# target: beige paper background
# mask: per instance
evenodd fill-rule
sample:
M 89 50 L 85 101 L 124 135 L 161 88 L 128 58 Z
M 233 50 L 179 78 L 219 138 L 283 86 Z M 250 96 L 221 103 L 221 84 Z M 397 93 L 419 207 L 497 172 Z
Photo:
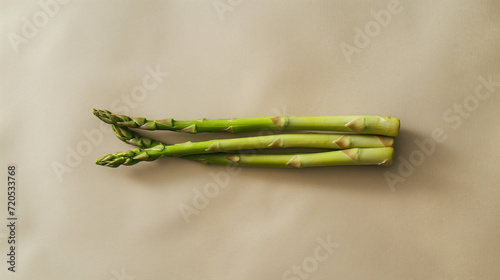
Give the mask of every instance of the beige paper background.
M 6 255 L 8 237 L 5 225 L 0 227 L 1 279 L 209 279 L 499 279 L 500 246 L 499 133 L 500 77 L 500 4 L 496 1 L 403 1 L 399 4 L 387 1 L 74 1 L 49 5 L 50 17 L 36 1 L 1 1 L 1 100 L 0 153 L 3 186 L 0 196 L 2 226 L 6 220 L 6 165 L 16 163 L 18 170 L 17 273 L 7 272 Z M 248 117 L 283 114 L 303 116 L 320 115 L 382 114 L 401 118 L 402 130 L 397 140 L 397 160 L 392 167 L 347 167 L 298 170 L 239 169 L 236 175 L 223 168 L 170 159 L 115 169 L 96 166 L 93 161 L 102 155 L 131 148 L 115 139 L 110 129 L 91 114 L 92 108 L 110 109 L 135 116 L 182 119 Z M 179 209 L 192 204 L 197 192 L 218 184 L 217 192 L 205 208 L 185 220 Z M 347 58 L 342 51 L 342 42 L 355 46 L 356 27 L 364 30 L 369 25 L 373 33 L 368 44 Z M 440 128 L 446 139 L 429 155 L 424 155 L 415 141 L 431 141 L 433 131 Z M 152 134 L 167 142 L 209 139 L 214 135 L 189 135 L 161 132 Z M 317 261 L 318 238 L 336 243 L 332 253 Z M 375 23 L 373 13 L 397 7 L 386 27 Z M 169 74 L 151 81 L 148 67 Z M 152 85 L 142 96 L 135 93 L 145 80 Z M 402 177 L 392 187 L 385 177 L 389 174 Z M 401 164 L 411 159 L 419 165 L 408 171 Z M 480 81 L 481 77 L 495 81 L 489 91 Z M 212 174 L 228 181 L 223 189 Z M 23 38 L 21 43 L 11 43 L 13 33 Z M 293 265 L 303 266 L 301 275 L 292 271 Z M 463 115 L 456 110 L 466 102 Z M 26 20 L 36 27 L 28 31 Z M 71 159 L 73 151 L 84 155 Z M 219 15 L 215 7 L 228 10 Z

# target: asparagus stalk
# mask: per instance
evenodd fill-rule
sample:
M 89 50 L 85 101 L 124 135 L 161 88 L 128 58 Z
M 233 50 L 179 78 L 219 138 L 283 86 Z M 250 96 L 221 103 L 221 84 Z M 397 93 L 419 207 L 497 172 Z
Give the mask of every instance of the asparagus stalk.
M 264 154 L 223 154 L 219 153 L 215 154 L 193 155 L 183 156 L 184 159 L 193 160 L 208 165 L 230 165 L 254 167 L 270 167 L 293 168 L 328 166 L 345 165 L 390 165 L 393 161 L 393 147 L 386 147 L 384 148 L 354 148 L 343 150 L 326 152 L 302 154 L 274 154 L 270 155 Z
M 171 118 L 159 120 L 149 120 L 145 118 L 137 117 L 130 117 L 122 115 L 113 114 L 105 110 L 98 110 L 94 109 L 93 112 L 98 118 L 107 123 L 119 126 L 133 128 L 137 128 L 149 130 L 170 130 L 190 133 L 209 132 L 225 132 L 236 133 L 266 130 L 280 131 L 281 130 L 313 130 L 326 131 L 353 132 L 363 134 L 372 134 L 398 137 L 400 124 L 399 119 L 388 116 L 329 116 L 307 117 L 277 116 L 253 118 L 237 118 L 228 120 L 214 119 L 210 120 L 206 119 L 194 120 L 175 120 Z
M 169 145 L 147 137 L 125 127 L 120 127 L 115 125 L 111 125 L 116 137 L 126 143 L 134 145 L 144 149 L 151 148 L 158 145 L 162 145 L 173 150 L 168 156 L 177 156 L 186 153 L 220 152 L 227 151 L 249 149 L 282 148 L 314 148 L 337 149 L 343 149 L 357 147 L 364 148 L 387 147 L 392 147 L 394 143 L 394 137 L 367 135 L 343 134 L 283 134 L 263 136 L 258 136 L 228 139 L 221 139 L 199 142 L 188 142 L 179 144 Z
M 295 154 L 252 154 L 236 153 L 230 154 L 224 153 L 202 154 L 185 155 L 180 158 L 195 161 L 208 165 L 231 165 L 255 167 L 280 167 L 284 168 L 291 167 L 299 168 L 306 167 L 332 166 L 339 165 L 388 165 L 392 164 L 394 151 L 392 147 L 386 147 L 382 148 L 355 148 L 326 152 Z M 124 153 L 105 156 L 96 162 L 100 165 L 106 165 L 110 167 L 117 167 L 121 165 L 133 165 L 141 161 L 151 161 L 158 157 L 145 157 L 141 158 L 141 154 L 135 158 L 131 156 L 142 150 L 136 149 Z
M 365 135 L 314 134 L 289 134 L 262 136 L 228 139 L 222 139 L 199 142 L 187 142 L 179 144 L 168 145 L 146 137 L 129 129 L 112 125 L 113 130 L 118 138 L 125 142 L 145 149 L 138 149 L 107 155 L 97 160 L 96 163 L 100 165 L 107 165 L 111 167 L 116 167 L 122 165 L 133 165 L 143 161 L 153 161 L 160 157 L 176 157 L 186 155 L 223 152 L 250 149 L 281 148 L 314 148 L 343 149 L 355 147 L 367 148 L 376 147 L 392 147 L 394 141 L 392 137 Z

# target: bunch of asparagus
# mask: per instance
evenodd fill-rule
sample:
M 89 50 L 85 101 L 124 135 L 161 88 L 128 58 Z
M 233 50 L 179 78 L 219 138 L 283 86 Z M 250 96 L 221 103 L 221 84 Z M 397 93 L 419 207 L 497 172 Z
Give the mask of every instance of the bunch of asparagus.
M 152 161 L 162 157 L 177 157 L 206 164 L 266 167 L 286 167 L 293 168 L 342 165 L 390 165 L 393 160 L 393 152 L 394 137 L 398 135 L 400 124 L 399 119 L 387 116 L 334 116 L 312 117 L 294 117 L 286 116 L 232 119 L 228 120 L 212 120 L 204 119 L 187 121 L 171 119 L 153 120 L 114 114 L 108 111 L 93 109 L 94 115 L 111 126 L 116 136 L 124 142 L 139 147 L 131 150 L 107 155 L 96 160 L 96 164 L 116 167 L 123 165 L 133 165 L 143 161 Z M 305 130 L 348 132 L 348 134 L 309 133 L 305 134 L 276 134 L 272 135 L 213 140 L 200 142 L 189 142 L 169 145 L 143 135 L 131 129 L 156 130 L 167 130 L 190 133 L 209 132 L 227 132 L 231 133 L 252 132 L 267 130 L 272 131 Z M 322 152 L 283 154 L 244 153 L 245 150 L 259 150 L 271 148 L 313 148 L 328 149 L 333 151 Z

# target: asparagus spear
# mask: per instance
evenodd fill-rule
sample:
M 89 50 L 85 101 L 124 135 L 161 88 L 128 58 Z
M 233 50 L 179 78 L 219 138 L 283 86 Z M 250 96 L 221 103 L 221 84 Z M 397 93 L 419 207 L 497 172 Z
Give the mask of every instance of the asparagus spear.
M 207 132 L 228 132 L 233 133 L 248 132 L 264 130 L 310 130 L 352 132 L 363 134 L 372 134 L 398 137 L 400 124 L 399 119 L 388 116 L 334 116 L 300 117 L 282 116 L 251 118 L 243 118 L 226 120 L 214 119 L 210 120 L 206 119 L 194 120 L 175 120 L 171 118 L 159 120 L 150 120 L 138 117 L 137 118 L 114 114 L 105 110 L 98 110 L 94 109 L 93 113 L 104 122 L 124 127 L 145 129 L 148 130 L 170 130 L 190 133 Z
M 394 141 L 392 137 L 365 135 L 314 134 L 289 134 L 262 136 L 228 139 L 222 139 L 199 142 L 189 142 L 171 145 L 167 145 L 139 134 L 129 129 L 112 125 L 115 134 L 120 140 L 146 149 L 138 149 L 107 155 L 97 160 L 96 163 L 100 165 L 107 165 L 112 167 L 116 167 L 120 165 L 133 165 L 141 161 L 152 161 L 160 157 L 176 157 L 185 155 L 222 152 L 250 149 L 281 148 L 292 148 L 296 147 L 305 148 L 317 148 L 340 149 L 355 147 L 391 147 Z
M 392 165 L 394 152 L 392 147 L 385 147 L 383 148 L 353 148 L 326 152 L 295 154 L 233 154 L 222 153 L 183 155 L 181 158 L 198 162 L 209 165 L 230 165 L 260 167 L 293 167 L 297 168 L 306 167 L 331 166 L 340 165 Z M 113 154 L 100 158 L 96 163 L 100 165 L 106 165 L 110 167 L 117 167 L 121 165 L 133 165 L 141 161 L 150 161 L 154 160 L 158 157 L 140 153 L 144 150 L 137 149 L 126 152 Z M 139 155 L 134 157 L 135 153 Z
M 218 153 L 214 154 L 194 155 L 183 156 L 184 159 L 193 160 L 209 165 L 231 165 L 255 167 L 274 167 L 291 168 L 314 167 L 324 166 L 347 165 L 390 165 L 393 161 L 393 147 L 386 147 L 384 148 L 354 148 L 343 150 L 316 153 L 300 154 L 275 154 L 271 155 L 263 154 L 224 154 Z
M 281 134 L 275 135 L 247 137 L 228 139 L 221 139 L 199 142 L 190 142 L 179 144 L 169 145 L 147 137 L 125 127 L 120 127 L 115 125 L 111 125 L 116 136 L 125 143 L 131 144 L 145 149 L 160 145 L 173 149 L 168 156 L 178 156 L 186 152 L 190 154 L 208 152 L 216 152 L 247 149 L 282 148 L 312 148 L 343 149 L 357 147 L 364 148 L 387 147 L 392 147 L 394 143 L 394 138 L 386 136 L 343 134 Z

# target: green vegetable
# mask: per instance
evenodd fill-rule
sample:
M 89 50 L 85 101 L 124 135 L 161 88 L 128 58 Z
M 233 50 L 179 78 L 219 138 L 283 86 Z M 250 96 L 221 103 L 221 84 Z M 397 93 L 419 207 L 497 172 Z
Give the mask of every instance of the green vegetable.
M 189 155 L 182 158 L 192 160 L 209 165 L 230 165 L 254 167 L 270 167 L 293 168 L 328 166 L 345 165 L 388 165 L 392 164 L 393 158 L 393 148 L 389 147 L 383 148 L 354 148 L 343 150 L 325 152 L 301 154 L 237 154 L 221 154 Z
M 150 130 L 168 130 L 192 133 L 205 132 L 228 132 L 233 133 L 248 132 L 266 130 L 280 131 L 285 130 L 311 130 L 326 131 L 353 132 L 361 134 L 370 134 L 390 136 L 398 136 L 399 132 L 400 123 L 399 119 L 388 116 L 332 116 L 302 117 L 282 116 L 251 118 L 243 118 L 227 120 L 211 120 L 207 119 L 193 120 L 175 120 L 171 118 L 159 120 L 150 120 L 143 118 L 132 118 L 127 116 L 114 114 L 105 110 L 98 110 L 94 109 L 93 113 L 104 122 L 123 127 L 136 128 Z
M 221 139 L 199 142 L 190 142 L 172 145 L 168 145 L 147 137 L 125 127 L 119 127 L 115 125 L 111 125 L 114 132 L 117 137 L 124 142 L 130 144 L 143 148 L 150 148 L 160 144 L 172 149 L 173 154 L 168 156 L 183 154 L 187 147 L 189 154 L 192 150 L 199 149 L 194 153 L 211 152 L 218 147 L 221 149 L 214 152 L 248 149 L 281 148 L 315 148 L 338 149 L 343 149 L 355 147 L 365 148 L 376 147 L 392 147 L 394 142 L 394 138 L 385 136 L 362 135 L 346 134 L 283 134 L 226 139 Z
M 155 160 L 160 157 L 177 157 L 186 155 L 223 152 L 252 149 L 281 148 L 315 148 L 338 149 L 344 149 L 356 147 L 363 148 L 392 147 L 394 140 L 392 137 L 365 135 L 318 134 L 288 134 L 261 136 L 227 139 L 222 139 L 199 142 L 189 142 L 178 144 L 168 145 L 142 135 L 127 128 L 112 125 L 113 130 L 118 138 L 125 142 L 145 149 L 138 149 L 107 155 L 97 160 L 96 163 L 100 165 L 107 165 L 112 167 L 116 167 L 120 165 L 133 165 L 141 161 L 150 161 Z

